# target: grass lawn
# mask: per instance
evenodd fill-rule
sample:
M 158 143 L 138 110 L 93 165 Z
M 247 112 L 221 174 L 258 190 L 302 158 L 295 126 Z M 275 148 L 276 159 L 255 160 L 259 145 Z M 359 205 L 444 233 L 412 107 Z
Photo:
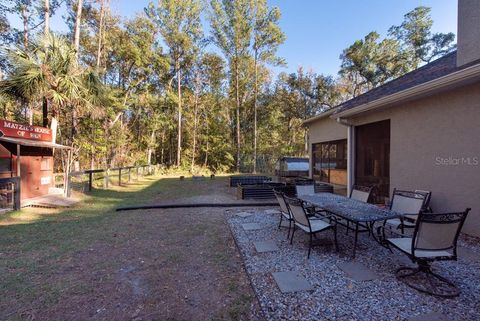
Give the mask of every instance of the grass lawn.
M 230 197 L 225 178 L 197 181 L 163 177 L 147 177 L 142 180 L 123 187 L 112 186 L 111 190 L 95 190 L 74 208 L 62 210 L 40 209 L 31 208 L 3 215 L 0 221 L 0 320 L 241 320 L 257 319 L 258 307 L 230 232 L 225 222 L 222 209 L 182 209 L 115 212 L 114 207 L 177 200 L 196 200 L 217 193 L 223 193 L 222 197 Z

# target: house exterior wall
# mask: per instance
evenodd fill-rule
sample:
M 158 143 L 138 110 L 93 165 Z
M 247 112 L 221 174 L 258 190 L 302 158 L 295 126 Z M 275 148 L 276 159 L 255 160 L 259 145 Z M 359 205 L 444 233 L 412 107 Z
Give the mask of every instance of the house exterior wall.
M 409 190 L 420 189 L 432 191 L 431 205 L 434 211 L 460 211 L 468 207 L 472 208 L 463 231 L 480 237 L 480 84 L 478 83 L 432 96 L 366 115 L 348 119 L 356 125 L 361 125 L 390 118 L 391 126 L 390 159 L 390 195 L 394 187 Z M 317 139 L 323 134 L 318 130 L 311 130 L 311 135 Z
M 312 178 L 312 154 L 311 152 L 312 144 L 331 141 L 343 139 L 347 139 L 347 127 L 339 123 L 335 120 L 327 116 L 327 117 L 319 119 L 314 122 L 308 124 L 308 152 L 310 156 L 310 162 L 309 177 Z

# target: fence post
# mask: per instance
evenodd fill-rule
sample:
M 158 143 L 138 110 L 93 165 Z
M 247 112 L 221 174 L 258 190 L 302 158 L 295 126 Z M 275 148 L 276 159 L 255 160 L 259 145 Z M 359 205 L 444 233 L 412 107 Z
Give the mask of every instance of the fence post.
M 128 181 L 130 184 L 131 180 L 131 169 L 129 166 L 128 171 Z
M 66 181 L 67 185 L 65 188 L 66 188 L 66 196 L 69 197 L 71 196 L 71 177 L 70 173 L 66 173 L 67 177 Z
M 104 188 L 107 189 L 108 189 L 109 185 L 109 171 L 108 167 L 105 171 L 104 180 Z
M 121 173 L 122 169 L 120 166 L 119 171 L 119 180 L 118 185 L 121 186 Z
M 136 170 L 136 178 L 138 181 L 139 177 L 139 168 L 137 165 Z
M 88 174 L 89 174 L 89 180 L 88 187 L 88 191 L 92 191 L 93 177 L 93 172 L 90 171 Z

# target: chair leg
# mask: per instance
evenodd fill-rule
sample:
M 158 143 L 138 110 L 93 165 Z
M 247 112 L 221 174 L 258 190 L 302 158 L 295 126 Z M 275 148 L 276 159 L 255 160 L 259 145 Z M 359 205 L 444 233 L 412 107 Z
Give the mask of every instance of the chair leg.
M 334 239 L 335 247 L 337 252 L 338 252 L 338 248 L 337 233 L 337 229 L 336 224 L 334 227 L 333 225 Z
M 291 229 L 292 225 L 292 222 L 293 221 L 289 220 L 289 224 L 287 236 L 287 239 L 289 239 Z
M 307 257 L 308 260 L 310 256 L 310 255 L 313 242 L 313 233 L 309 233 L 309 247 Z
M 283 214 L 281 212 L 280 217 L 280 221 L 278 227 L 278 229 L 280 229 L 282 222 L 283 218 Z
M 397 270 L 395 274 L 398 280 L 402 281 L 408 286 L 421 292 L 440 297 L 447 298 L 457 297 L 460 293 L 460 290 L 451 282 L 445 278 L 433 272 L 428 264 L 424 262 L 419 262 L 418 268 L 402 267 Z
M 290 240 L 290 244 L 293 244 L 293 239 L 296 228 L 296 227 L 293 223 L 293 228 Z

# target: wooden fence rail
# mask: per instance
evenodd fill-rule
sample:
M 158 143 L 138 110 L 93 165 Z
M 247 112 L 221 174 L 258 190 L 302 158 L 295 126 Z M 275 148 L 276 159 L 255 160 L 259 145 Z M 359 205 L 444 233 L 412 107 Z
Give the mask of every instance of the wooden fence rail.
M 108 189 L 112 182 L 112 179 L 118 178 L 116 185 L 120 186 L 124 183 L 130 183 L 133 179 L 138 180 L 140 176 L 145 176 L 154 174 L 159 170 L 159 165 L 141 165 L 139 166 L 117 167 L 118 168 L 101 169 L 76 171 L 70 172 L 66 181 L 66 195 L 70 197 L 72 188 L 79 187 L 84 192 L 92 191 L 94 181 L 103 179 L 103 188 Z M 65 185 L 65 181 L 63 178 L 61 183 L 55 178 L 60 177 L 65 178 L 63 173 L 54 174 L 57 188 Z

